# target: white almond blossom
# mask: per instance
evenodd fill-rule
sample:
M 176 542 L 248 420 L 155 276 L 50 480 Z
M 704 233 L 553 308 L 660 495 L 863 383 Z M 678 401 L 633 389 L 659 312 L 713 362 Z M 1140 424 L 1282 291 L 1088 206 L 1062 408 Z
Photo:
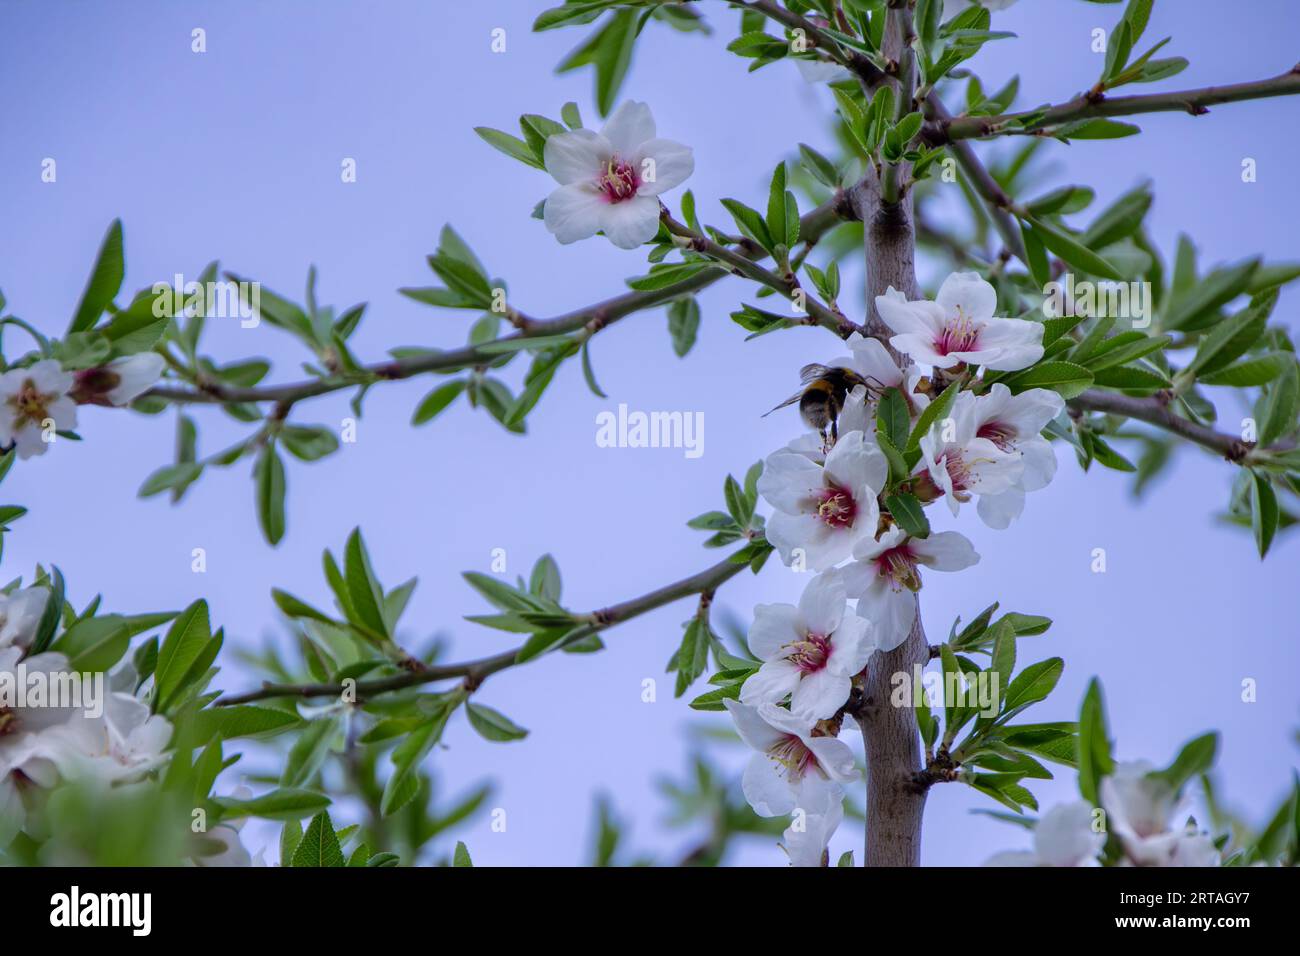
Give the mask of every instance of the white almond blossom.
M 862 433 L 863 439 L 867 444 L 874 445 L 875 421 L 875 408 L 869 397 L 866 386 L 858 385 L 847 394 L 837 419 L 838 430 L 843 436 L 855 431 Z M 820 465 L 824 464 L 828 453 L 823 435 L 815 432 L 806 432 L 787 443 L 785 450 L 799 454 Z M 842 364 L 848 364 L 853 360 L 845 359 Z
M 913 417 L 927 407 L 930 401 L 929 397 L 915 390 L 924 373 L 915 363 L 909 363 L 901 369 L 882 342 L 873 337 L 865 337 L 856 331 L 845 341 L 854 355 L 849 366 L 865 378 L 878 394 L 891 387 L 899 389 L 907 402 Z M 891 289 L 891 293 L 898 300 L 905 302 L 905 297 Z M 874 430 L 874 422 L 863 430 Z
M 848 611 L 844 584 L 830 575 L 818 575 L 807 585 L 797 607 L 789 604 L 759 604 L 748 637 L 749 649 L 765 663 L 743 683 L 740 698 L 745 703 L 780 703 L 789 695 L 791 712 L 808 722 L 830 718 L 849 698 L 852 677 L 864 668 L 874 648 L 871 623 Z
M 902 529 L 895 527 L 886 532 L 879 540 L 865 539 L 854 548 L 854 561 L 835 572 L 844 583 L 849 597 L 858 599 L 857 614 L 873 623 L 878 650 L 892 651 L 905 640 L 914 622 L 917 608 L 915 594 L 921 585 L 919 566 L 924 565 L 938 571 L 958 571 L 977 564 L 979 557 L 970 541 L 958 532 L 948 531 L 933 533 L 924 539 L 909 537 Z
M 965 363 L 1002 371 L 1021 370 L 1037 362 L 1043 355 L 1043 325 L 1033 321 L 993 317 L 997 307 L 996 290 L 974 272 L 952 273 L 941 286 L 935 301 L 923 300 L 908 301 L 891 287 L 887 293 L 876 297 L 876 307 L 883 322 L 894 332 L 889 344 L 918 362 L 946 369 Z
M 742 777 L 742 788 L 748 802 L 758 816 L 773 817 L 789 814 L 798 806 L 817 806 L 827 797 L 820 791 L 854 781 L 858 776 L 852 752 L 844 742 L 829 736 L 814 736 L 810 723 L 773 704 L 752 705 L 726 699 L 725 704 L 743 741 L 756 751 Z
M 58 780 L 57 769 L 49 754 L 49 733 L 72 717 L 73 711 L 65 707 L 43 706 L 17 698 L 0 702 L 0 846 L 6 845 L 24 824 L 25 816 L 20 788 L 24 786 L 52 787 Z M 15 646 L 0 647 L 0 679 L 12 688 L 18 680 L 44 675 L 49 683 L 54 683 L 53 676 L 68 672 L 68 661 L 62 654 L 47 652 L 23 658 L 23 650 Z
M 20 460 L 45 453 L 49 444 L 45 439 L 48 429 L 66 430 L 74 428 L 77 420 L 76 404 L 68 394 L 74 383 L 74 375 L 63 370 L 57 360 L 40 360 L 28 368 L 13 368 L 0 375 L 0 447 L 14 443 Z
M 758 491 L 775 510 L 767 525 L 767 537 L 788 566 L 795 560 L 795 550 L 801 550 L 807 570 L 822 571 L 848 558 L 857 542 L 875 536 L 879 519 L 878 494 L 888 478 L 888 464 L 877 446 L 866 441 L 863 432 L 856 431 L 842 434 L 821 464 L 796 451 L 784 449 L 768 457 L 758 483 Z
M 118 358 L 103 366 L 77 375 L 78 385 L 82 390 L 88 386 L 107 403 L 116 406 L 125 406 L 144 393 L 160 380 L 165 366 L 165 361 L 161 354 L 149 351 Z
M 599 133 L 583 128 L 549 136 L 544 147 L 544 167 L 561 185 L 545 201 L 544 220 L 549 231 L 566 244 L 603 232 L 618 247 L 630 250 L 652 239 L 659 229 L 659 194 L 682 183 L 694 170 L 692 149 L 673 141 L 657 138 L 655 122 L 647 104 L 627 100 L 615 111 Z
M 1008 851 L 994 855 L 983 865 L 993 867 L 1037 866 L 1042 867 L 1079 867 L 1099 865 L 1097 858 L 1105 842 L 1105 832 L 1095 832 L 1093 826 L 1094 809 L 1086 800 L 1055 805 L 1040 818 L 1034 830 L 1033 851 Z
M 1118 762 L 1113 773 L 1102 780 L 1099 794 L 1111 829 L 1119 839 L 1129 861 L 1140 866 L 1206 866 L 1219 864 L 1219 853 L 1206 836 L 1191 828 L 1172 829 L 1172 820 L 1183 812 L 1184 805 L 1178 792 L 1165 781 L 1153 774 L 1154 767 L 1147 761 Z
M 221 850 L 194 857 L 191 862 L 197 867 L 214 868 L 265 867 L 264 849 L 259 849 L 256 854 L 251 854 L 242 842 L 241 833 L 248 818 L 240 818 L 229 822 L 221 822 L 203 834 L 206 839 L 221 846 Z M 239 786 L 230 794 L 233 798 L 243 800 L 251 799 L 253 792 L 249 787 Z
M 11 646 L 25 650 L 29 648 L 35 636 L 49 598 L 49 589 L 42 587 L 32 587 L 13 591 L 8 594 L 0 594 L 0 649 Z
M 808 804 L 797 807 L 791 824 L 783 833 L 783 846 L 793 867 L 819 867 L 823 865 L 829 841 L 843 819 L 843 794 L 839 787 L 826 787 L 810 792 Z
M 113 783 L 137 779 L 162 764 L 165 758 L 164 751 L 172 735 L 171 723 L 159 715 L 151 714 L 149 706 L 131 695 L 123 693 L 108 693 L 101 714 L 93 718 L 83 711 L 75 711 L 67 721 L 48 730 L 44 735 L 43 751 L 65 777 L 89 777 L 102 782 Z
M 994 383 L 986 395 L 976 398 L 970 409 L 971 423 L 976 438 L 989 440 L 1001 451 L 1019 455 L 1023 468 L 1019 479 L 1001 494 L 981 493 L 977 508 L 979 515 L 988 526 L 1000 530 L 1006 528 L 1023 510 L 1025 494 L 1046 487 L 1055 475 L 1057 464 L 1055 452 L 1049 442 L 1041 436 L 1042 429 L 1064 410 L 1064 401 L 1057 392 L 1045 389 L 1031 389 L 1014 396 L 1005 385 Z
M 930 482 L 929 495 L 943 497 L 955 517 L 961 504 L 969 501 L 972 495 L 999 496 L 1016 486 L 1024 471 L 1023 454 L 1017 449 L 1005 450 L 991 439 L 978 436 L 973 414 L 974 396 L 969 392 L 961 392 L 953 403 L 952 414 L 946 426 L 933 428 L 920 441 L 923 464 L 918 471 Z

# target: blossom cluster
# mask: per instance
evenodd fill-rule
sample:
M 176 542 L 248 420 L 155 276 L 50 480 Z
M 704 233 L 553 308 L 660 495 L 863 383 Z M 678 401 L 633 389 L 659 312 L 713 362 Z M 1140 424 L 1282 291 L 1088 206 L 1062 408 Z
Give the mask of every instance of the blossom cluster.
M 1102 780 L 1100 790 L 1101 810 L 1095 809 L 1085 799 L 1058 805 L 1044 813 L 1034 829 L 1033 850 L 1007 851 L 991 856 L 985 866 L 1029 866 L 1062 867 L 1097 866 L 1107 829 L 1117 836 L 1123 864 L 1136 866 L 1199 867 L 1219 865 L 1221 853 L 1211 836 L 1190 823 L 1180 827 L 1175 821 L 1186 812 L 1179 792 L 1153 772 L 1155 768 L 1146 761 L 1118 762 L 1113 773 Z
M 162 375 L 165 360 L 157 352 L 143 352 L 114 359 L 105 365 L 74 371 L 65 370 L 57 359 L 41 359 L 28 366 L 16 366 L 0 374 L 0 448 L 12 446 L 21 460 L 44 454 L 55 433 L 76 428 L 78 404 L 127 405 L 154 385 Z
M 31 652 L 51 591 L 35 586 L 0 595 L 0 845 L 6 845 L 24 825 L 29 805 L 61 781 L 82 780 L 109 786 L 133 785 L 161 764 L 173 731 L 169 721 L 151 712 L 149 705 L 136 696 L 138 677 L 130 663 L 123 663 L 98 684 L 101 693 L 79 694 L 75 701 L 64 692 L 70 687 L 81 687 L 85 675 L 73 673 L 66 655 L 49 651 Z M 41 694 L 28 691 L 36 686 L 43 688 Z
M 743 790 L 754 811 L 763 816 L 795 815 L 784 844 L 793 864 L 822 865 L 828 841 L 842 817 L 842 786 L 858 776 L 851 750 L 838 738 L 857 679 L 875 651 L 892 651 L 905 641 L 915 622 L 922 569 L 957 572 L 980 560 L 971 542 L 956 530 L 911 535 L 888 510 L 883 494 L 891 484 L 889 450 L 882 448 L 876 422 L 881 397 L 892 388 L 902 394 L 910 434 L 944 382 L 960 384 L 948 407 L 919 439 L 919 455 L 910 474 L 892 481 L 925 505 L 942 500 L 955 516 L 974 498 L 978 515 L 989 527 L 1004 529 L 1023 511 L 1025 493 L 1046 487 L 1056 471 L 1055 453 L 1041 432 L 1065 407 L 1059 393 L 1041 388 L 1013 393 L 1006 385 L 981 378 L 976 369 L 1004 372 L 1027 368 L 1043 356 L 1041 323 L 997 317 L 994 287 L 973 273 L 955 273 L 943 283 L 935 300 L 910 300 L 893 289 L 876 299 L 877 312 L 892 334 L 888 345 L 914 361 L 899 363 L 881 341 L 854 333 L 847 341 L 851 354 L 830 368 L 848 370 L 855 385 L 845 396 L 830 436 L 807 433 L 766 458 L 757 489 L 774 511 L 767 523 L 767 538 L 787 566 L 815 573 L 797 605 L 758 605 L 749 635 L 750 650 L 763 662 L 726 704 L 744 741 L 756 751 L 743 778 Z

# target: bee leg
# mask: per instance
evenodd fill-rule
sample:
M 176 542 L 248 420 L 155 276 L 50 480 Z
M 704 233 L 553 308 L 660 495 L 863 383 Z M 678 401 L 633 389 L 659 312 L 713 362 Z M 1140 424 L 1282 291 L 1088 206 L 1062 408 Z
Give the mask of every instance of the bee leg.
M 837 420 L 833 419 L 830 424 L 831 436 L 831 441 L 832 445 L 838 441 L 838 435 Z

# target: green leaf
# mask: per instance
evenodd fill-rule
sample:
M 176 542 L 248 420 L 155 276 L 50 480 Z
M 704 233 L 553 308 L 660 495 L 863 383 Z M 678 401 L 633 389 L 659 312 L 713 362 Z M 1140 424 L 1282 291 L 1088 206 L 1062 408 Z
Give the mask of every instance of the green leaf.
M 1102 211 L 1080 237 L 1082 243 L 1091 248 L 1103 248 L 1131 235 L 1140 227 L 1153 202 L 1150 185 L 1145 183 L 1122 195 Z
M 1063 230 L 1039 218 L 1031 216 L 1026 219 L 1032 224 L 1034 231 L 1045 246 L 1066 262 L 1091 274 L 1118 281 L 1123 278 L 1120 272 L 1109 262 Z
M 367 550 L 359 528 L 355 528 L 350 534 L 345 547 L 344 560 L 344 577 L 352 608 L 357 618 L 356 622 L 378 636 L 389 637 L 388 630 L 383 615 L 383 591 L 373 571 Z
M 463 868 L 466 867 L 474 867 L 468 849 L 463 841 L 458 841 L 455 848 L 453 858 L 453 867 Z
M 339 442 L 333 432 L 322 426 L 308 426 L 286 425 L 281 428 L 278 434 L 279 442 L 292 454 L 302 461 L 316 461 L 338 450 Z
M 673 301 L 668 308 L 668 326 L 675 354 L 679 357 L 684 357 L 695 343 L 700 322 L 701 313 L 697 300 L 692 297 Z
M 800 143 L 798 146 L 803 166 L 821 183 L 831 189 L 840 188 L 840 175 L 833 163 L 823 155 L 807 145 Z
M 902 529 L 915 538 L 923 539 L 929 537 L 930 527 L 919 500 L 913 494 L 898 494 L 885 497 L 885 506 Z
M 953 382 L 922 411 L 908 439 L 904 454 L 909 460 L 909 466 L 919 456 L 921 439 L 928 434 L 932 426 L 946 416 L 960 389 L 960 382 Z
M 1276 496 L 1267 477 L 1259 472 L 1251 471 L 1251 512 L 1253 532 L 1261 559 L 1266 555 L 1278 527 L 1279 519 L 1279 510 Z
M 1221 307 L 1247 289 L 1260 265 L 1260 260 L 1256 258 L 1214 270 L 1197 281 L 1194 276 L 1182 278 L 1190 284 L 1180 288 L 1180 270 L 1175 273 L 1174 292 L 1162 308 L 1161 327 L 1167 330 L 1197 330 L 1216 320 Z M 1179 264 L 1184 263 L 1181 254 Z
M 275 820 L 296 820 L 315 814 L 330 804 L 330 799 L 323 794 L 302 790 L 280 788 L 250 799 L 242 799 L 226 797 L 217 797 L 214 802 L 223 808 L 223 819 L 233 819 L 252 816 Z
M 631 10 L 620 10 L 611 19 L 600 35 L 600 41 L 594 51 L 593 60 L 596 73 L 596 103 L 601 116 L 606 116 L 611 112 L 629 68 L 638 31 L 638 14 Z
M 140 498 L 149 497 L 169 489 L 183 489 L 193 483 L 203 472 L 203 464 L 194 462 L 184 462 L 178 464 L 165 466 L 153 472 L 141 486 L 137 493 Z
M 456 379 L 432 390 L 422 399 L 413 414 L 411 423 L 416 426 L 424 424 L 431 420 L 453 402 L 466 389 L 466 381 L 462 379 Z
M 890 387 L 882 393 L 877 406 L 876 420 L 877 430 L 884 433 L 894 448 L 902 448 L 908 444 L 910 417 L 906 401 L 898 388 Z
M 497 742 L 504 742 L 522 739 L 527 736 L 528 732 L 494 709 L 471 702 L 466 704 L 466 712 L 471 725 L 485 739 Z
M 581 366 L 585 383 L 593 394 L 600 398 L 608 397 L 600 387 L 595 377 L 590 356 L 589 340 L 583 342 L 581 349 Z
M 1208 732 L 1188 742 L 1180 751 L 1170 766 L 1155 773 L 1156 777 L 1167 783 L 1174 793 L 1178 793 L 1188 781 L 1205 773 L 1213 766 L 1219 744 L 1219 736 L 1217 732 Z
M 1004 710 L 1007 715 L 1016 712 L 1031 704 L 1047 697 L 1058 682 L 1064 666 L 1062 658 L 1050 658 L 1044 661 L 1030 665 L 1013 679 L 1007 689 L 1004 701 Z
M 119 292 L 125 271 L 122 223 L 116 218 L 111 224 L 102 242 L 90 276 L 68 330 L 73 333 L 91 329 Z
M 728 475 L 724 482 L 724 496 L 728 511 L 737 524 L 742 530 L 748 528 L 752 520 L 755 503 L 750 500 L 734 477 Z
M 722 199 L 721 203 L 731 214 L 741 232 L 760 245 L 769 252 L 773 250 L 775 243 L 764 220 L 757 211 L 734 199 Z
M 1031 388 L 1041 387 L 1055 390 L 1068 400 L 1080 394 L 1092 385 L 1094 380 L 1093 373 L 1085 367 L 1070 362 L 1046 361 L 1003 380 L 1012 392 L 1019 393 Z
M 1186 375 L 1198 377 L 1220 370 L 1248 351 L 1264 332 L 1268 319 L 1277 300 L 1279 291 L 1276 287 L 1252 298 L 1251 303 L 1243 310 L 1214 326 L 1202 339 L 1195 355 L 1184 371 Z
M 290 749 L 279 783 L 284 787 L 301 787 L 310 782 L 323 765 L 335 740 L 338 723 L 337 716 L 326 716 L 308 722 Z
M 786 235 L 785 225 L 786 221 L 785 209 L 786 172 L 784 160 L 776 166 L 770 183 L 767 213 L 765 221 L 773 245 L 785 245 L 788 249 L 791 243 Z
M 532 150 L 525 141 L 502 131 L 486 127 L 475 127 L 474 131 L 487 143 L 508 156 L 535 168 L 544 169 L 544 165 L 535 158 Z
M 1293 352 L 1275 351 L 1231 365 L 1213 372 L 1199 374 L 1198 379 L 1200 384 L 1214 386 L 1249 387 L 1263 385 L 1279 376 L 1297 361 Z
M 272 444 L 268 443 L 263 448 L 257 460 L 255 471 L 258 516 L 260 526 L 265 538 L 270 544 L 275 545 L 282 539 L 285 532 L 285 505 L 286 483 L 283 464 Z
M 1260 445 L 1266 447 L 1295 428 L 1297 414 L 1297 408 L 1300 403 L 1300 368 L 1293 360 L 1270 386 L 1264 399 L 1258 437 Z
M 312 819 L 306 831 L 297 846 L 292 861 L 292 866 L 296 868 L 307 867 L 343 867 L 345 863 L 341 848 L 328 813 L 323 811 Z
M 52 588 L 37 626 L 29 651 L 31 655 L 39 654 L 47 649 L 51 644 L 64 611 L 65 603 L 65 583 L 61 571 L 56 567 L 52 567 Z M 14 454 L 12 449 L 7 455 L 6 464 L 2 467 L 5 472 L 12 463 Z
M 248 705 L 239 705 L 227 707 L 210 707 L 195 715 L 195 745 L 204 745 L 214 738 L 221 740 L 244 737 L 264 737 L 276 734 L 301 723 L 300 718 L 294 713 L 274 708 Z
M 212 638 L 207 602 L 201 599 L 196 601 L 176 617 L 160 647 L 155 673 L 154 711 L 158 712 L 191 681 L 191 668 L 199 661 Z
M 1099 790 L 1101 779 L 1114 771 L 1114 765 L 1106 723 L 1105 708 L 1099 681 L 1094 677 L 1089 685 L 1083 701 L 1078 727 L 1078 778 L 1081 795 L 1094 806 L 1100 806 Z

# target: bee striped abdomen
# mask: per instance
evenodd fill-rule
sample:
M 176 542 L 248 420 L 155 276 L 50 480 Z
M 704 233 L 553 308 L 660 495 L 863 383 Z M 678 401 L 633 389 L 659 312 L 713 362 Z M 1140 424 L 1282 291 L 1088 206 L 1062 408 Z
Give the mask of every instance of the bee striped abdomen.
M 834 383 L 826 379 L 819 379 L 810 383 L 801 395 L 799 404 L 801 416 L 809 426 L 819 431 L 824 431 L 837 416 L 842 399 L 842 391 L 840 397 L 836 395 L 837 390 Z

